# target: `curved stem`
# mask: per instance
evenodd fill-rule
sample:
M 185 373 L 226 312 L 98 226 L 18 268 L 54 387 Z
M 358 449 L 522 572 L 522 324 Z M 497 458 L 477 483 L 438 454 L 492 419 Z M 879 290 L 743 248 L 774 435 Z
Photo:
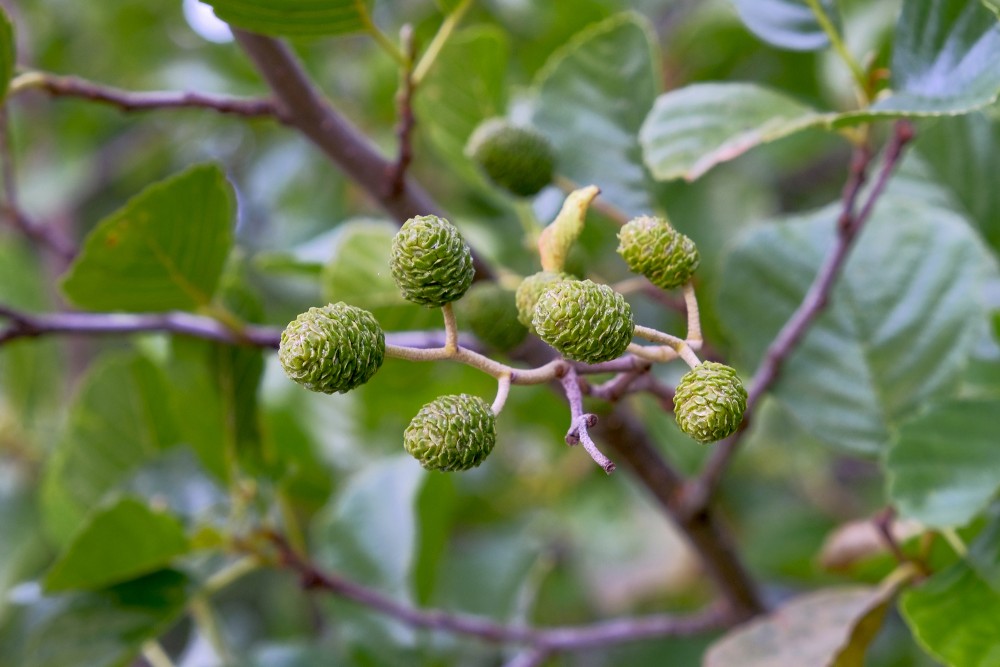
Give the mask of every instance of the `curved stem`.
M 666 346 L 644 346 L 634 343 L 628 346 L 627 350 L 633 355 L 638 358 L 649 362 L 658 363 L 664 363 L 677 359 L 680 355 L 674 348 Z
M 441 309 L 444 321 L 446 335 L 445 350 L 450 353 L 455 354 L 458 350 L 458 332 L 456 319 L 453 307 L 451 303 L 446 303 Z
M 498 388 L 496 396 L 491 408 L 494 415 L 499 415 L 503 408 L 508 397 L 511 385 L 511 377 L 508 373 L 498 378 Z
M 409 62 L 404 52 L 375 25 L 372 19 L 364 0 L 354 0 L 355 8 L 359 15 L 365 27 L 366 31 L 384 51 L 402 67 L 409 67 Z
M 832 47 L 849 69 L 855 82 L 858 87 L 858 91 L 864 105 L 868 105 L 869 97 L 868 83 L 864 72 L 858 63 L 849 52 L 834 24 L 823 8 L 819 0 L 806 0 L 817 21 L 829 39 Z
M 414 69 L 412 78 L 414 85 L 418 85 L 428 73 L 443 49 L 454 30 L 460 22 L 471 5 L 473 0 L 461 0 L 451 13 L 445 19 L 426 50 L 419 60 Z
M 686 308 L 687 322 L 687 343 L 692 349 L 697 350 L 701 348 L 704 339 L 701 326 L 699 306 L 693 284 L 689 282 L 683 286 L 683 294 Z

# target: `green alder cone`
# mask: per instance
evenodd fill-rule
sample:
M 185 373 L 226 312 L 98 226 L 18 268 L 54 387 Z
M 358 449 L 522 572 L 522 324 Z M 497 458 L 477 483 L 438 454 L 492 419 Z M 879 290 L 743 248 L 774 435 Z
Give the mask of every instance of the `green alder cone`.
M 439 307 L 457 300 L 462 297 L 472 284 L 475 271 L 471 252 L 457 228 L 446 220 L 433 215 L 414 217 L 405 223 L 393 238 L 390 256 L 390 271 L 404 298 L 412 302 L 430 307 Z
M 520 321 L 514 293 L 490 282 L 482 282 L 472 286 L 466 294 L 456 305 L 457 314 L 461 322 L 465 322 L 477 338 L 487 345 L 501 352 L 509 351 L 521 343 L 527 335 L 527 330 Z
M 543 293 L 535 306 L 533 324 L 540 337 L 570 359 L 586 363 L 598 363 L 618 358 L 625 352 L 633 337 L 634 321 L 631 308 L 622 295 L 615 292 L 611 287 L 586 280 L 558 282 Z
M 542 294 L 556 283 L 566 280 L 575 280 L 575 277 L 567 273 L 559 273 L 543 271 L 527 277 L 522 280 L 515 293 L 515 301 L 518 313 L 518 320 L 531 331 L 535 331 L 533 320 L 535 307 Z
M 617 250 L 633 272 L 644 276 L 655 285 L 664 289 L 671 289 L 682 286 L 688 282 L 700 263 L 700 255 L 693 241 L 673 228 L 666 219 L 648 216 L 641 216 L 631 220 L 622 227 L 618 235 L 620 242 Z
M 472 133 L 466 148 L 466 153 L 483 171 L 493 183 L 519 197 L 527 197 L 535 195 L 552 181 L 555 169 L 555 154 L 551 143 L 541 134 L 533 129 L 515 125 L 504 119 L 495 118 L 484 122 Z
M 706 444 L 720 440 L 734 433 L 742 421 L 747 403 L 747 392 L 733 368 L 717 362 L 705 362 L 692 369 L 682 377 L 676 389 L 674 400 L 675 418 L 681 430 L 700 443 Z
M 383 364 L 385 353 L 385 339 L 383 331 L 374 316 L 368 311 L 340 302 L 319 308 L 314 307 L 301 314 L 285 328 L 281 336 L 278 359 L 289 378 L 313 391 L 330 394 L 347 392 L 367 382 Z
M 442 396 L 423 406 L 404 431 L 404 447 L 425 469 L 444 471 L 463 471 L 479 466 L 493 450 L 496 439 L 496 418 L 489 404 L 479 397 L 465 394 Z

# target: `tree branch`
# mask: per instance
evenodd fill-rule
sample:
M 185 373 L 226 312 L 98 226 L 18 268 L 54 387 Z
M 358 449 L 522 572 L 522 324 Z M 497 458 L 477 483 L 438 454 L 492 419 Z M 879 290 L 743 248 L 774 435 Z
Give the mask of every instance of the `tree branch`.
M 19 76 L 12 81 L 11 92 L 15 94 L 34 89 L 59 97 L 73 97 L 113 106 L 125 112 L 166 109 L 187 108 L 209 109 L 223 114 L 229 114 L 251 118 L 260 117 L 284 120 L 279 108 L 271 99 L 240 98 L 181 91 L 134 92 L 103 85 L 72 76 L 59 76 L 42 72 L 29 72 Z
M 413 627 L 461 634 L 488 642 L 528 645 L 547 652 L 574 651 L 658 637 L 694 635 L 729 626 L 736 620 L 719 608 L 710 608 L 700 613 L 684 617 L 662 614 L 600 622 L 589 625 L 557 627 L 544 629 L 521 625 L 504 625 L 480 616 L 416 608 L 369 588 L 321 569 L 311 561 L 295 552 L 281 535 L 269 534 L 269 538 L 278 551 L 279 565 L 298 574 L 304 589 L 321 591 L 355 602 Z
M 874 155 L 866 146 L 856 149 L 849 177 L 843 192 L 841 213 L 837 222 L 837 238 L 801 303 L 770 344 L 748 390 L 747 408 L 739 430 L 727 439 L 717 445 L 699 477 L 688 484 L 684 502 L 688 512 L 696 513 L 702 511 L 709 503 L 750 422 L 753 411 L 761 399 L 775 384 L 785 362 L 805 335 L 812 324 L 827 306 L 831 293 L 856 241 L 901 158 L 907 144 L 914 138 L 913 124 L 906 120 L 897 122 L 886 150 L 881 170 L 860 210 L 855 212 Z
M 370 197 L 398 221 L 402 222 L 414 216 L 431 214 L 445 217 L 442 211 L 425 190 L 405 175 L 398 193 L 385 186 L 387 174 L 392 174 L 393 164 L 384 158 L 363 134 L 330 106 L 308 78 L 291 52 L 283 43 L 272 38 L 234 29 L 236 39 L 273 91 L 286 122 L 304 134 L 368 193 Z M 474 252 L 476 279 L 492 279 L 495 272 Z

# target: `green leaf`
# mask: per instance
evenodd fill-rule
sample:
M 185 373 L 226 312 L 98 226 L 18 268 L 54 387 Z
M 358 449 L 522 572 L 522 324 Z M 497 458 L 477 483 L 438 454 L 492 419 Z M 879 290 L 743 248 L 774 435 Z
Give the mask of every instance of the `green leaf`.
M 751 31 L 766 42 L 782 48 L 799 51 L 812 51 L 824 48 L 830 43 L 827 36 L 806 0 L 733 0 L 742 21 Z M 819 0 L 827 16 L 837 25 L 839 14 L 833 0 Z
M 887 452 L 885 464 L 887 472 L 887 494 L 902 514 L 934 527 L 965 525 L 983 509 L 1000 486 L 1000 450 L 996 445 L 996 416 L 1000 407 L 999 400 L 954 400 L 933 405 L 927 412 L 902 425 Z
M 161 311 L 176 309 L 192 309 L 206 305 L 211 301 L 231 246 L 235 196 L 221 169 L 213 165 L 200 165 L 147 188 L 115 213 L 104 220 L 88 235 L 84 247 L 63 279 L 62 288 L 68 299 L 81 308 L 93 310 Z
M 891 428 L 950 386 L 975 343 L 984 314 L 978 295 L 991 262 L 969 224 L 945 205 L 946 197 L 929 183 L 898 180 L 881 199 L 846 263 L 825 309 L 783 367 L 773 394 L 810 433 L 830 444 L 861 452 L 877 452 L 888 442 Z M 805 216 L 779 221 L 746 234 L 729 257 L 724 271 L 719 306 L 722 321 L 749 366 L 757 365 L 774 336 L 800 303 L 834 240 L 838 205 Z
M 982 111 L 959 117 L 938 119 L 921 125 L 917 133 L 916 148 L 932 170 L 937 181 L 947 186 L 995 250 L 1000 248 L 1000 188 L 995 187 L 995 174 L 1000 172 L 1000 123 Z
M 36 563 L 40 555 L 46 552 L 38 518 L 38 508 L 33 486 L 19 479 L 13 471 L 3 465 L 0 469 L 3 478 L 0 482 L 0 534 L 3 538 L 0 542 L 0 628 L 5 622 L 10 605 L 9 590 L 26 576 L 30 576 L 37 572 Z
M 331 302 L 343 302 L 371 311 L 385 330 L 415 330 L 440 327 L 441 317 L 437 311 L 410 303 L 403 298 L 388 269 L 392 240 L 398 228 L 390 222 L 374 220 L 355 220 L 338 227 L 339 233 L 332 257 L 324 268 L 321 279 L 324 297 Z
M 289 36 L 312 36 L 335 35 L 363 32 L 367 29 L 369 12 L 373 0 L 282 0 L 278 3 L 273 0 L 203 0 L 212 7 L 218 17 L 236 27 L 268 35 Z
M 974 569 L 978 576 L 990 586 L 996 594 L 1000 595 L 1000 504 L 994 503 L 987 515 L 987 523 L 969 547 L 967 556 L 969 565 Z
M 704 657 L 704 667 L 797 667 L 807 665 L 818 667 L 850 667 L 863 664 L 865 651 L 881 626 L 886 609 L 894 591 L 891 587 L 881 588 L 856 587 L 852 588 L 822 590 L 798 597 L 766 617 L 745 624 L 730 632 L 712 646 Z
M 16 49 L 15 28 L 10 17 L 4 8 L 0 7 L 0 104 L 5 100 L 9 88 L 10 82 L 13 77 L 16 60 Z
M 83 380 L 71 407 L 66 433 L 53 453 L 45 472 L 43 497 L 46 525 L 53 539 L 64 546 L 91 508 L 100 503 L 106 493 L 122 482 L 141 464 L 177 442 L 177 432 L 168 404 L 169 388 L 160 370 L 145 358 L 135 355 L 115 355 L 104 358 L 93 366 Z
M 558 155 L 557 172 L 582 186 L 594 184 L 602 189 L 602 197 L 630 214 L 646 213 L 653 207 L 648 193 L 650 183 L 642 163 L 641 150 L 636 137 L 647 111 L 653 103 L 660 81 L 656 42 L 648 22 L 638 15 L 627 13 L 615 16 L 583 31 L 550 58 L 536 80 L 537 100 L 532 122 L 552 141 Z
M 930 115 L 966 113 L 994 102 L 1000 90 L 1000 28 L 996 18 L 982 4 L 965 0 L 929 0 L 924 2 L 905 2 L 896 30 L 892 58 L 893 94 L 871 107 L 874 112 Z
M 425 131 L 433 143 L 452 164 L 464 165 L 471 175 L 477 174 L 464 153 L 465 144 L 475 128 L 483 120 L 503 114 L 506 102 L 506 89 L 504 84 L 509 63 L 509 46 L 506 34 L 500 29 L 490 26 L 476 26 L 456 32 L 448 41 L 420 86 L 414 100 L 418 131 Z
M 945 664 L 960 667 L 970 666 L 985 667 L 996 664 L 1000 651 L 1000 594 L 981 579 L 967 562 L 962 561 L 945 570 L 934 575 L 919 587 L 904 593 L 900 605 L 903 616 L 920 645 L 931 655 Z
M 71 597 L 53 614 L 34 627 L 26 639 L 25 657 L 18 664 L 23 667 L 126 667 L 138 655 L 144 642 L 165 633 L 182 615 L 190 595 L 190 585 L 186 576 L 176 571 L 165 570 L 99 592 L 79 594 Z
M 188 552 L 189 545 L 180 521 L 172 515 L 152 510 L 146 503 L 134 498 L 123 498 L 116 503 L 92 515 L 76 534 L 71 542 L 45 576 L 43 584 L 47 591 L 54 592 L 76 589 L 91 590 L 98 589 L 156 571 L 168 565 L 174 558 Z
M 694 180 L 719 163 L 731 160 L 756 146 L 782 138 L 808 128 L 823 125 L 831 120 L 832 115 L 821 113 L 785 95 L 755 84 L 741 83 L 720 83 L 716 84 L 694 84 L 659 96 L 642 126 L 639 136 L 645 162 L 653 176 L 660 181 L 682 177 Z

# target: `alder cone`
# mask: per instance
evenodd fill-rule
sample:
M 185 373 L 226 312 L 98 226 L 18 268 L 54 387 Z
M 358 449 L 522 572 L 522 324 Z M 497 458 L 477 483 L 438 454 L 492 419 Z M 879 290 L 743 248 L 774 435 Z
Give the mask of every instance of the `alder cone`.
M 644 276 L 655 285 L 664 289 L 671 289 L 682 286 L 688 282 L 700 263 L 700 255 L 693 241 L 673 228 L 666 219 L 649 216 L 641 216 L 631 220 L 621 228 L 618 235 L 620 243 L 617 250 L 633 272 Z
M 540 296 L 534 310 L 533 325 L 541 338 L 569 359 L 592 364 L 616 359 L 624 353 L 632 340 L 634 329 L 634 321 L 631 308 L 622 295 L 615 292 L 611 287 L 586 280 L 557 282 Z
M 700 443 L 706 444 L 720 440 L 735 432 L 742 421 L 747 402 L 747 393 L 742 382 L 733 368 L 717 362 L 703 362 L 684 375 L 677 386 L 674 399 L 675 419 L 682 431 Z
M 457 228 L 445 219 L 429 215 L 409 219 L 394 236 L 390 256 L 390 271 L 404 298 L 412 302 L 430 307 L 439 307 L 457 300 L 462 297 L 472 284 L 475 271 L 471 252 Z
M 330 394 L 347 392 L 367 382 L 378 370 L 384 361 L 385 339 L 382 328 L 371 312 L 340 302 L 322 307 L 314 307 L 301 314 L 284 329 L 281 336 L 278 356 L 282 367 L 289 378 L 313 391 Z
M 404 447 L 425 469 L 443 471 L 463 471 L 479 466 L 493 450 L 496 440 L 496 418 L 489 404 L 479 397 L 465 394 L 442 396 L 423 406 L 404 431 Z
M 497 118 L 485 121 L 472 133 L 465 152 L 482 170 L 490 181 L 518 197 L 534 196 L 552 181 L 555 169 L 555 155 L 552 145 L 544 136 L 532 128 L 515 125 L 504 119 Z
M 543 293 L 556 283 L 566 280 L 575 280 L 575 277 L 567 273 L 541 271 L 523 279 L 516 290 L 515 299 L 519 321 L 532 332 L 534 332 L 533 317 L 536 304 Z

